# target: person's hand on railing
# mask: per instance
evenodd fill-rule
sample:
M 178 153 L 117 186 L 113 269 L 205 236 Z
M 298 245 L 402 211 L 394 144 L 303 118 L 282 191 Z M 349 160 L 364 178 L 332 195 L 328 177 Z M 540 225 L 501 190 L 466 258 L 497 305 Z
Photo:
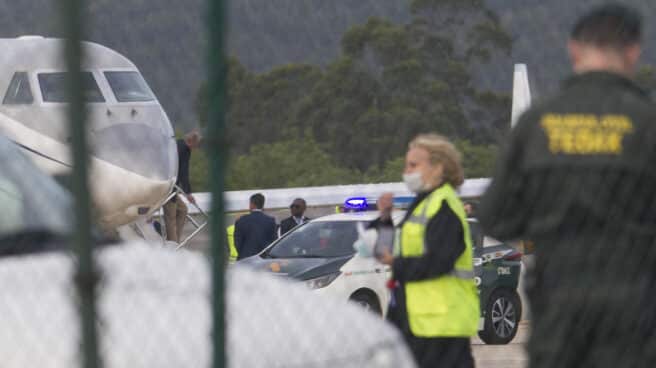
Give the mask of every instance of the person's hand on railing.
M 186 194 L 186 197 L 189 203 L 196 204 L 196 201 L 193 195 L 191 194 Z

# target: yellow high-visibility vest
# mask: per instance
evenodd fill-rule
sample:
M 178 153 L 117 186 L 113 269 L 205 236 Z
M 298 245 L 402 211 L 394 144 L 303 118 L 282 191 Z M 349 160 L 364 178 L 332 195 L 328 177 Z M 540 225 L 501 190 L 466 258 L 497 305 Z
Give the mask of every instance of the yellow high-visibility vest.
M 238 253 L 236 248 L 234 238 L 235 226 L 234 224 L 226 228 L 228 246 L 229 244 L 229 249 L 230 253 L 229 258 L 230 261 L 236 261 L 238 256 Z
M 463 205 L 452 186 L 446 183 L 424 199 L 413 211 L 409 218 L 403 223 L 397 245 L 400 249 L 400 256 L 404 258 L 421 257 L 425 252 L 425 235 L 426 227 L 431 218 L 436 215 L 445 202 L 461 221 L 464 232 L 465 251 L 456 260 L 454 270 L 449 274 L 430 279 L 405 283 L 407 311 L 411 332 L 418 337 L 468 337 L 477 334 L 480 312 L 479 298 L 474 279 L 471 236 Z

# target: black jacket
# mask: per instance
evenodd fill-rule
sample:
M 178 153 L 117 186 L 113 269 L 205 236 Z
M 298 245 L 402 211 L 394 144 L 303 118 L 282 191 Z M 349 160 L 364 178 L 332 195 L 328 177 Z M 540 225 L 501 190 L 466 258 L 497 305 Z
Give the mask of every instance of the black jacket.
M 566 82 L 562 91 L 553 98 L 531 109 L 522 116 L 502 153 L 493 179 L 478 209 L 479 220 L 487 234 L 503 240 L 514 239 L 534 240 L 536 253 L 535 278 L 526 284 L 532 289 L 540 290 L 540 298 L 587 298 L 586 294 L 574 290 L 593 292 L 598 287 L 608 290 L 626 289 L 625 284 L 638 291 L 641 281 L 654 277 L 653 265 L 656 258 L 653 242 L 656 231 L 656 110 L 648 95 L 627 79 L 615 74 L 595 72 L 578 75 Z M 620 295 L 599 292 L 598 296 Z
M 178 174 L 176 184 L 186 193 L 191 193 L 192 189 L 190 183 L 189 175 L 189 171 L 191 151 L 183 139 L 176 140 L 178 155 Z
M 653 232 L 656 221 L 656 137 L 656 109 L 647 94 L 627 79 L 610 73 L 596 72 L 576 76 L 566 82 L 560 94 L 525 113 L 511 133 L 510 139 L 503 151 L 491 184 L 478 209 L 479 219 L 487 233 L 500 239 L 533 238 L 558 234 L 589 232 L 595 234 L 608 226 L 621 230 L 630 230 Z
M 284 235 L 286 233 L 298 225 L 293 216 L 291 216 L 281 221 L 280 226 L 280 236 Z M 307 223 L 310 219 L 304 216 L 302 218 L 302 223 Z
M 240 218 L 235 224 L 235 231 L 234 236 L 235 246 L 238 252 L 238 259 L 246 258 L 257 254 L 260 252 L 276 238 L 276 224 L 274 218 L 267 215 L 259 211 L 252 211 L 251 213 Z

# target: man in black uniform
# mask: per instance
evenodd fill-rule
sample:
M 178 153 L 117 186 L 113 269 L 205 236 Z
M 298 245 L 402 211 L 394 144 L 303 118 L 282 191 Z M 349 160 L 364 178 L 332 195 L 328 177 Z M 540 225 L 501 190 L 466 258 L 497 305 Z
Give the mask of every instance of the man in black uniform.
M 495 176 L 478 210 L 479 220 L 490 235 L 503 239 L 526 239 L 535 241 L 535 266 L 527 283 L 532 312 L 532 335 L 528 345 L 531 367 L 656 367 L 656 138 L 656 111 L 648 96 L 631 81 L 640 54 L 641 22 L 639 14 L 629 8 L 618 5 L 605 5 L 580 18 L 573 29 L 568 46 L 575 76 L 566 81 L 560 93 L 524 114 L 511 134 L 510 141 L 501 157 Z

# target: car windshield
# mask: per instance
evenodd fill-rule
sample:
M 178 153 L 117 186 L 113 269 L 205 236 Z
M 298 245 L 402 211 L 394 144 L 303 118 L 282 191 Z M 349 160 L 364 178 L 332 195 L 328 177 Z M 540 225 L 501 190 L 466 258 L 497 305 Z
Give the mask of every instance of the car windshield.
M 12 143 L 3 137 L 0 137 L 0 166 L 0 242 L 17 234 L 25 234 L 31 232 L 45 232 L 57 235 L 64 235 L 69 233 L 72 228 L 71 223 L 71 197 L 54 179 L 39 171 L 25 155 Z
M 105 76 L 118 102 L 139 102 L 154 101 L 155 97 L 145 81 L 139 73 L 134 71 L 113 71 L 109 72 L 104 72 Z
M 267 255 L 276 258 L 304 258 L 337 257 L 351 255 L 354 253 L 353 244 L 357 238 L 357 230 L 355 221 L 344 221 L 324 222 L 319 221 L 308 223 L 295 229 L 277 242 L 268 250 Z
M 67 72 L 56 72 L 52 73 L 38 73 L 38 79 L 44 102 L 64 103 L 69 101 L 69 96 L 66 88 Z M 105 100 L 91 72 L 81 72 L 82 79 L 83 95 L 85 102 L 95 103 L 104 102 Z

